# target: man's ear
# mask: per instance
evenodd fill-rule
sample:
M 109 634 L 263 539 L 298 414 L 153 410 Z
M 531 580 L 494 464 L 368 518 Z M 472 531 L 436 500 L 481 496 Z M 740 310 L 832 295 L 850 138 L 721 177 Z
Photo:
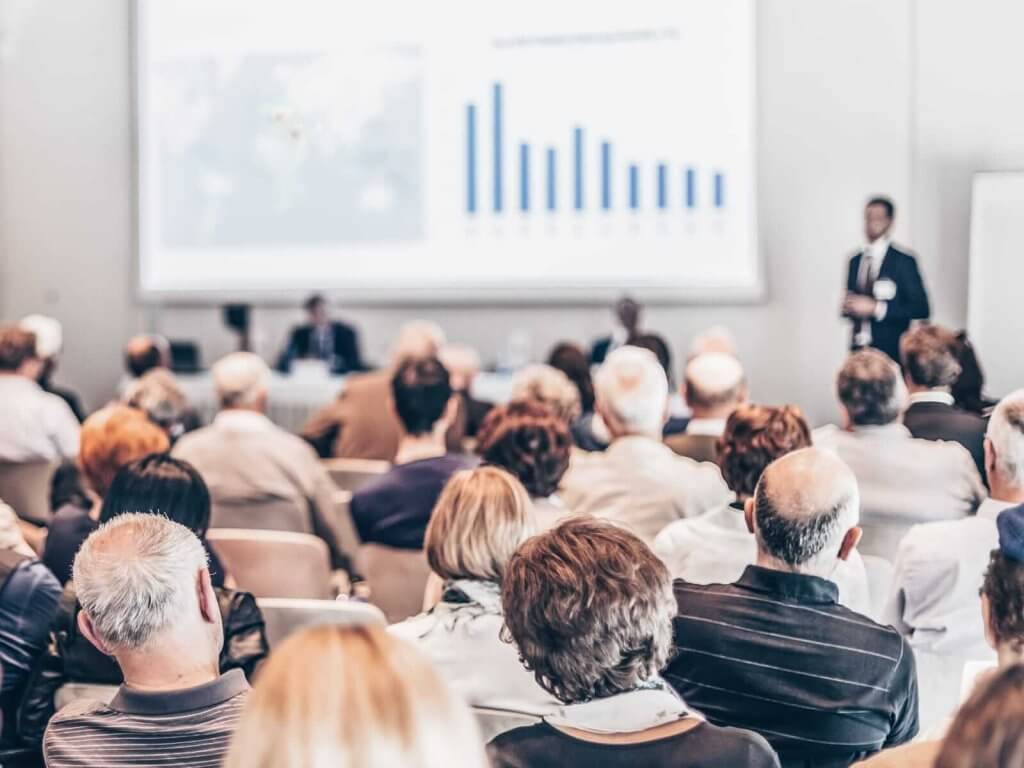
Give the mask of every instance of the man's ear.
M 747 528 L 751 534 L 755 534 L 755 501 L 754 497 L 749 497 L 744 503 L 744 516 Z
M 197 581 L 197 595 L 200 611 L 205 621 L 212 624 L 216 623 L 219 618 L 219 608 L 209 571 L 207 568 L 203 568 L 199 573 Z
M 845 561 L 856 548 L 862 538 L 863 532 L 860 527 L 855 526 L 849 529 L 844 536 L 839 549 L 838 558 Z
M 101 640 L 96 632 L 90 619 L 84 610 L 79 610 L 77 617 L 77 623 L 79 630 L 97 650 L 108 656 L 114 656 L 109 647 Z
M 445 432 L 450 425 L 455 423 L 458 417 L 458 413 L 461 403 L 461 395 L 455 392 L 450 398 L 447 403 L 441 419 L 445 426 Z
M 995 448 L 990 438 L 985 437 L 984 442 L 984 467 L 990 486 L 993 478 L 997 459 Z
M 853 431 L 853 423 L 848 411 L 844 405 L 840 404 L 839 406 L 840 414 L 840 419 L 842 428 L 847 431 Z

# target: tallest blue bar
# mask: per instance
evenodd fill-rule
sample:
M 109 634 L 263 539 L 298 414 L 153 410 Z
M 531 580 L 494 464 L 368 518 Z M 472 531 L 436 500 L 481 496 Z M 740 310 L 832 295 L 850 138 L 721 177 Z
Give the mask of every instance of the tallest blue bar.
M 493 208 L 496 213 L 501 213 L 503 205 L 502 152 L 502 85 L 496 82 L 493 86 L 493 159 L 494 163 L 493 174 Z
M 467 213 L 474 214 L 477 207 L 476 198 L 476 108 L 474 104 L 468 104 L 466 114 L 466 148 L 467 154 L 466 158 L 467 176 L 466 201 Z

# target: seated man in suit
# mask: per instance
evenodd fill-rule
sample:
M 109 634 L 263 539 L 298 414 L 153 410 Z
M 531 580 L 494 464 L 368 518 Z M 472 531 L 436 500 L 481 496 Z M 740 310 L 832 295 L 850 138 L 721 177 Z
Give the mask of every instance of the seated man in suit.
M 709 353 L 696 356 L 689 361 L 686 367 L 683 394 L 691 415 L 683 432 L 666 438 L 665 442 L 675 453 L 700 461 L 717 462 L 716 446 L 724 431 L 727 419 L 739 406 L 746 402 L 748 393 L 743 367 L 735 357 L 724 354 Z
M 996 518 L 1004 509 L 1024 503 L 1024 390 L 1018 390 L 1000 401 L 990 418 L 984 450 L 990 492 L 975 516 L 953 521 L 934 522 L 913 526 L 900 543 L 895 562 L 891 594 L 883 617 L 905 634 L 915 650 L 974 659 L 990 657 L 981 614 L 978 608 L 978 594 L 991 552 L 998 544 Z
M 422 549 L 425 532 L 437 500 L 451 475 L 476 463 L 462 455 L 449 453 L 446 448 L 446 433 L 458 410 L 458 399 L 451 385 L 448 372 L 437 358 L 407 358 L 397 368 L 391 381 L 392 405 L 400 425 L 401 432 L 394 466 L 387 472 L 356 491 L 352 497 L 350 509 L 361 539 L 365 543 L 374 542 L 398 548 Z
M 898 367 L 888 356 L 875 349 L 865 349 L 851 354 L 838 374 L 837 389 L 843 420 L 843 427 L 828 426 L 815 430 L 813 444 L 831 449 L 852 469 L 858 481 L 862 504 L 861 519 L 865 529 L 862 551 L 892 560 L 899 541 L 911 526 L 917 523 L 961 518 L 974 513 L 986 494 L 981 478 L 969 453 L 957 443 L 916 439 L 898 419 L 906 401 L 906 389 Z
M 985 472 L 984 443 L 986 424 L 981 416 L 961 410 L 955 406 L 951 388 L 959 376 L 961 369 L 955 354 L 957 338 L 953 332 L 936 325 L 921 325 L 906 332 L 900 340 L 901 359 L 905 378 L 910 393 L 909 406 L 903 416 L 903 422 L 914 437 L 931 440 L 947 440 L 957 442 L 970 452 L 980 472 Z
M 350 325 L 336 321 L 331 321 L 326 300 L 322 295 L 316 294 L 307 299 L 303 307 L 308 314 L 309 322 L 292 330 L 287 344 L 278 361 L 278 369 L 283 372 L 289 372 L 293 359 L 313 359 L 325 361 L 331 373 L 340 374 L 365 370 L 360 355 L 357 333 Z
M 867 754 L 910 741 L 918 732 L 918 696 L 914 655 L 898 632 L 838 604 L 838 589 L 832 580 L 839 561 L 849 558 L 859 542 L 857 482 L 849 468 L 826 450 L 807 448 L 786 455 L 768 466 L 745 507 L 746 523 L 756 538 L 757 559 L 734 584 L 695 585 L 681 580 L 674 583 L 679 612 L 673 624 L 676 655 L 664 672 L 665 679 L 714 725 L 746 728 L 762 734 L 777 751 L 782 766 L 844 767 Z
M 615 304 L 614 311 L 617 325 L 610 335 L 601 338 L 595 341 L 591 348 L 590 361 L 593 366 L 603 363 L 609 353 L 629 343 L 639 333 L 642 308 L 640 304 L 628 296 L 624 296 Z
M 563 478 L 563 498 L 571 512 L 595 515 L 612 521 L 630 530 L 649 544 L 667 524 L 681 518 L 697 516 L 728 503 L 732 497 L 716 465 L 697 462 L 675 454 L 662 441 L 662 431 L 667 415 L 668 387 L 665 373 L 655 356 L 648 350 L 627 346 L 612 352 L 598 371 L 595 382 L 597 409 L 611 438 L 611 443 L 605 452 L 586 454 L 576 461 Z

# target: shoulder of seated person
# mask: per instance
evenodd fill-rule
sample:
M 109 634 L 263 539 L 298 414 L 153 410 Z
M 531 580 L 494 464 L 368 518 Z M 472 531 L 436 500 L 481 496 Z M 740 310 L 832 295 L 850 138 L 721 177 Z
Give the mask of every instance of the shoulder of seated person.
M 89 699 L 81 699 L 70 702 L 58 711 L 51 719 L 47 731 L 56 726 L 59 726 L 67 721 L 86 716 L 103 712 L 112 711 L 109 706 L 101 701 Z

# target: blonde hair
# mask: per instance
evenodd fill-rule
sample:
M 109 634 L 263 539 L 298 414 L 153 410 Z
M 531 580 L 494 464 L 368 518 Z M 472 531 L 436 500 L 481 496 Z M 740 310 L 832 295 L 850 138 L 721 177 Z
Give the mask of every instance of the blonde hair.
M 520 544 L 538 532 L 529 496 L 521 483 L 509 473 L 497 467 L 483 467 L 456 473 L 447 484 L 435 507 L 425 535 L 425 550 L 431 569 L 443 579 L 470 579 L 500 582 L 507 563 Z
M 261 673 L 238 724 L 225 764 L 226 768 L 440 768 L 485 768 L 487 764 L 480 734 L 469 709 L 449 691 L 425 657 L 408 644 L 375 627 L 321 626 L 294 634 L 275 651 Z

